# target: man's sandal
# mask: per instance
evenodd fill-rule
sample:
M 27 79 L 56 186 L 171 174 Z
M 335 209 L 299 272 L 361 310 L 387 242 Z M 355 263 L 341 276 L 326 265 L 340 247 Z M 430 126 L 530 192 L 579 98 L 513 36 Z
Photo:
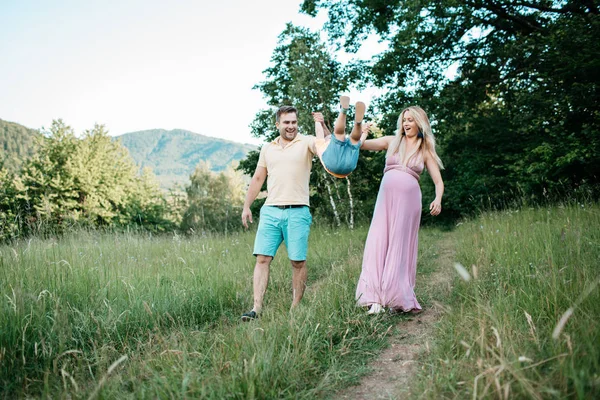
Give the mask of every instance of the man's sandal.
M 241 320 L 245 322 L 251 321 L 257 319 L 257 313 L 253 310 L 246 313 L 245 313 L 241 316 Z

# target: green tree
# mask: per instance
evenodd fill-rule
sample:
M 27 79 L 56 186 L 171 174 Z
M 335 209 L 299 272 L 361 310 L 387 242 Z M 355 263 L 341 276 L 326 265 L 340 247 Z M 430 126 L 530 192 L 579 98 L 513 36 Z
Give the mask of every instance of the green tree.
M 65 220 L 72 220 L 77 218 L 78 201 L 80 197 L 75 185 L 75 178 L 71 173 L 71 159 L 77 152 L 78 144 L 73 130 L 61 120 L 53 121 L 46 138 L 41 142 L 39 152 L 24 165 L 22 176 L 25 192 L 20 196 L 24 201 L 31 205 L 32 217 L 38 223 L 43 222 L 45 226 L 61 225 Z
M 279 37 L 278 45 L 274 50 L 271 60 L 272 65 L 264 71 L 267 80 L 254 86 L 263 93 L 272 109 L 258 112 L 251 126 L 253 135 L 268 142 L 274 140 L 278 135 L 275 125 L 274 116 L 276 109 L 282 105 L 293 105 L 298 109 L 300 133 L 314 134 L 314 123 L 310 112 L 317 111 L 322 112 L 328 125 L 332 127 L 337 115 L 340 94 L 348 90 L 350 81 L 354 78 L 351 71 L 334 59 L 317 33 L 288 24 Z M 355 217 L 366 214 L 364 200 L 372 197 L 373 176 L 365 165 L 365 159 L 360 159 L 358 168 L 349 178 L 342 180 L 332 177 L 319 165 L 312 169 L 310 184 L 312 188 L 310 202 L 315 214 L 337 224 L 344 222 L 351 226 Z M 250 154 L 240 165 L 247 174 L 253 174 L 258 157 L 258 151 Z M 255 212 L 262 202 L 254 202 L 253 207 Z
M 186 189 L 188 207 L 183 216 L 181 227 L 182 231 L 206 232 L 218 232 L 227 233 L 241 228 L 241 215 L 244 198 L 244 189 L 246 185 L 240 171 L 236 171 L 234 166 L 230 166 L 224 171 L 217 174 L 211 171 L 210 162 L 200 161 L 190 179 L 191 183 Z
M 85 131 L 81 139 L 77 141 L 77 152 L 71 155 L 69 161 L 65 166 L 69 174 L 73 176 L 78 195 L 78 210 L 83 218 L 93 223 L 102 224 L 109 224 L 114 221 L 122 224 L 127 222 L 128 216 L 122 212 L 127 206 L 131 193 L 140 186 L 137 177 L 137 168 L 130 157 L 126 149 L 117 142 L 112 140 L 102 125 L 96 125 L 93 129 Z
M 127 190 L 124 204 L 119 208 L 118 221 L 118 225 L 136 225 L 150 231 L 159 232 L 171 231 L 177 229 L 179 216 L 171 210 L 170 206 L 154 174 L 150 168 L 144 168 L 140 174 L 135 173 L 130 179 L 130 184 Z
M 458 216 L 474 210 L 474 204 L 488 203 L 500 207 L 518 192 L 537 200 L 548 193 L 563 194 L 586 187 L 597 191 L 600 175 L 600 111 L 600 58 L 600 24 L 598 4 L 592 1 L 437 1 L 365 0 L 361 2 L 336 0 L 305 0 L 302 6 L 304 12 L 314 16 L 320 8 L 328 11 L 329 17 L 325 27 L 332 40 L 355 52 L 367 36 L 373 33 L 389 44 L 388 49 L 375 57 L 365 69 L 364 82 L 389 90 L 378 102 L 378 109 L 384 114 L 385 128 L 391 128 L 398 111 L 413 102 L 421 105 L 432 115 L 447 169 L 443 174 L 446 184 L 445 208 Z
M 24 214 L 25 205 L 20 198 L 22 186 L 18 177 L 16 177 L 12 171 L 5 167 L 5 160 L 0 156 L 0 242 L 16 238 L 22 235 L 25 227 Z
M 152 173 L 146 170 L 141 176 L 137 172 L 137 168 L 126 149 L 119 142 L 111 140 L 103 125 L 97 125 L 92 129 L 84 132 L 81 138 L 76 137 L 73 130 L 61 120 L 56 120 L 52 125 L 35 156 L 25 163 L 22 175 L 22 188 L 17 197 L 30 208 L 26 212 L 30 225 L 41 227 L 54 232 L 59 231 L 76 223 L 94 226 L 123 226 L 131 224 L 140 225 L 153 230 L 173 229 L 174 223 L 166 218 L 167 204 Z

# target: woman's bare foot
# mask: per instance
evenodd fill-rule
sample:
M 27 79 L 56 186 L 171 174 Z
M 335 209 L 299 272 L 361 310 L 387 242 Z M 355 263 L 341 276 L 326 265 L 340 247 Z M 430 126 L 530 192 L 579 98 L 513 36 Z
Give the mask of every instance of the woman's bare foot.
M 369 308 L 368 314 L 377 314 L 385 312 L 385 308 L 381 305 L 377 303 L 373 303 L 375 304 L 372 304 L 370 310 Z

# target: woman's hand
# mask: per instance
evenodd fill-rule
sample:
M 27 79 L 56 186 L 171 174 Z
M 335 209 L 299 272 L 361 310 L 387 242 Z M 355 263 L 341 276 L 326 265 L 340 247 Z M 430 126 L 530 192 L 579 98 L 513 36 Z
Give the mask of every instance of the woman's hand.
M 367 122 L 369 123 L 362 123 L 361 130 L 361 134 L 368 134 L 373 126 L 376 126 L 371 122 Z
M 435 199 L 430 205 L 430 213 L 432 216 L 436 216 L 440 214 L 442 209 L 441 202 L 440 200 Z

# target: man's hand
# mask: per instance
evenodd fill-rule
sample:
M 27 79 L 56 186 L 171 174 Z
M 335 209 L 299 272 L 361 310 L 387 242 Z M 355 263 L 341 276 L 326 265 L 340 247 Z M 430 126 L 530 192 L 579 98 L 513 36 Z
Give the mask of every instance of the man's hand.
M 253 223 L 252 215 L 251 211 L 249 207 L 245 207 L 243 210 L 242 215 L 242 223 L 245 228 L 248 228 L 248 221 L 251 223 Z
M 325 123 L 324 122 L 324 118 L 322 114 L 323 113 L 317 112 L 313 112 L 312 115 L 315 122 Z

